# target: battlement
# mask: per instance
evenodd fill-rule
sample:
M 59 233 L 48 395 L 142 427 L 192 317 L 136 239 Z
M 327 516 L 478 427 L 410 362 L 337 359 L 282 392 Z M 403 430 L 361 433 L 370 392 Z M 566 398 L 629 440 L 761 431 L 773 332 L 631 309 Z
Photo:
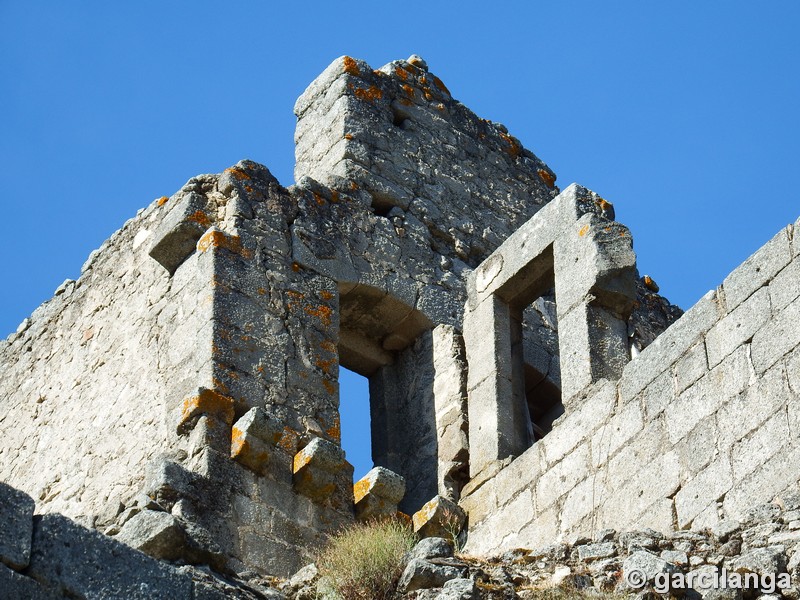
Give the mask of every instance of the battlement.
M 748 506 L 796 484 L 797 357 L 798 245 L 790 226 L 684 315 L 660 295 L 652 279 L 638 277 L 630 230 L 616 220 L 612 203 L 578 184 L 558 190 L 553 172 L 500 125 L 477 117 L 455 99 L 418 56 L 374 70 L 364 62 L 344 56 L 331 64 L 297 100 L 296 185 L 286 189 L 260 164 L 244 160 L 219 174 L 194 177 L 173 196 L 156 199 L 89 257 L 77 281 L 68 281 L 0 347 L 0 479 L 34 497 L 38 512 L 61 513 L 161 559 L 210 565 L 220 572 L 292 573 L 327 533 L 358 518 L 405 514 L 424 535 L 440 531 L 441 514 L 465 512 L 469 549 L 492 553 L 608 526 L 686 527 L 738 514 Z M 355 485 L 340 441 L 339 366 L 369 377 L 374 470 Z

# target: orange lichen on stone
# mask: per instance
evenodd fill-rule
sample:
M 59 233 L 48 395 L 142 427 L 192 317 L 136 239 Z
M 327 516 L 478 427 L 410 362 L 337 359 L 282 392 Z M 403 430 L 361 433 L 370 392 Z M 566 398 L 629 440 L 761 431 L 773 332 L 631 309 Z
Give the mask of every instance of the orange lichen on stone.
M 433 82 L 436 87 L 437 87 L 442 91 L 448 94 L 448 95 L 452 95 L 451 94 L 449 90 L 445 85 L 437 76 L 433 75 L 432 76 Z
M 163 206 L 169 199 L 169 198 L 165 196 L 161 196 L 157 201 L 157 206 Z
M 659 292 L 660 288 L 656 283 L 648 274 L 643 277 L 643 283 L 647 289 L 653 292 Z
M 542 180 L 548 187 L 552 189 L 555 185 L 556 177 L 550 172 L 544 169 L 538 169 L 537 173 Z
M 267 293 L 266 289 L 262 288 L 258 288 L 257 293 L 260 295 L 266 295 Z
M 292 454 L 296 452 L 297 445 L 300 435 L 296 432 L 287 426 L 282 433 L 277 443 L 277 445 L 286 451 Z
M 252 187 L 248 185 L 249 186 L 245 186 L 245 190 L 247 193 L 251 193 L 253 192 L 253 188 Z
M 250 175 L 249 175 L 244 171 L 235 167 L 231 167 L 226 169 L 225 168 L 225 172 L 229 173 L 238 180 L 247 180 L 251 179 Z
M 326 290 L 322 290 L 319 295 L 324 300 L 329 300 L 333 298 L 334 294 L 331 292 Z
M 344 71 L 350 75 L 359 76 L 360 74 L 360 70 L 355 60 L 349 56 L 345 56 L 343 60 L 344 67 Z
M 338 415 L 334 415 L 334 420 L 332 425 L 325 430 L 325 432 L 330 438 L 334 440 L 339 444 L 341 440 L 341 428 L 340 419 Z
M 366 495 L 370 489 L 370 481 L 366 479 L 362 479 L 354 484 L 354 497 L 355 503 L 360 502 Z
M 410 99 L 406 98 L 402 98 L 398 101 L 405 106 L 411 106 L 413 103 Z
M 586 233 L 588 233 L 590 227 L 588 226 L 590 225 L 584 225 L 579 231 L 578 233 L 580 237 L 582 237 L 586 235 Z
M 433 100 L 433 96 L 430 92 L 429 90 L 425 89 L 424 91 L 424 95 L 425 99 L 429 101 Z
M 228 235 L 219 230 L 213 229 L 206 232 L 200 239 L 197 244 L 197 248 L 202 254 L 212 248 L 222 248 L 246 258 L 252 258 L 252 252 L 242 246 L 240 236 Z
M 339 193 L 335 190 L 331 192 L 331 202 L 334 203 L 338 203 L 340 198 Z
M 210 219 L 206 213 L 200 210 L 198 210 L 191 215 L 187 217 L 188 221 L 196 223 L 206 228 L 210 227 L 212 223 Z
M 336 387 L 333 383 L 326 379 L 323 379 L 323 386 L 329 394 L 334 394 L 336 391 Z
M 293 272 L 299 272 L 300 270 L 300 266 L 297 262 L 293 262 L 291 266 Z
M 383 96 L 383 92 L 376 86 L 372 85 L 367 88 L 356 88 L 352 86 L 353 92 L 356 97 L 362 100 L 371 102 L 377 100 L 381 99 Z
M 515 158 L 519 155 L 521 151 L 521 147 L 519 143 L 513 138 L 509 135 L 505 133 L 501 132 L 500 136 L 509 146 L 506 150 L 511 156 Z
M 309 306 L 304 307 L 304 311 L 310 316 L 318 318 L 325 327 L 330 327 L 333 311 L 330 307 L 324 305 L 314 306 Z
M 348 140 L 352 140 L 353 139 L 353 135 L 349 133 L 348 133 L 344 135 L 344 138 Z
M 331 374 L 332 367 L 338 363 L 338 361 L 335 357 L 334 359 L 325 360 L 321 359 L 317 359 L 315 362 L 316 366 L 320 368 L 325 374 Z
M 358 185 L 355 181 L 351 181 L 350 184 L 350 189 L 353 191 L 355 191 L 359 189 Z
M 202 414 L 209 415 L 219 419 L 229 426 L 232 424 L 234 416 L 234 403 L 233 399 L 216 391 L 204 388 L 202 388 L 197 395 L 188 397 L 184 399 L 181 407 L 181 415 L 178 429 L 182 430 L 190 420 Z
M 324 199 L 319 193 L 315 192 L 313 192 L 313 196 L 317 204 L 321 206 L 325 204 L 325 200 Z
M 407 84 L 404 84 L 401 86 L 404 91 L 410 98 L 414 98 L 415 96 L 415 90 L 411 85 Z
M 404 81 L 408 80 L 409 74 L 407 70 L 400 66 L 396 66 L 398 67 L 395 67 L 395 73 L 400 79 Z
M 324 350 L 332 353 L 336 353 L 337 351 L 336 346 L 332 341 L 328 340 L 325 340 L 320 343 L 320 347 Z

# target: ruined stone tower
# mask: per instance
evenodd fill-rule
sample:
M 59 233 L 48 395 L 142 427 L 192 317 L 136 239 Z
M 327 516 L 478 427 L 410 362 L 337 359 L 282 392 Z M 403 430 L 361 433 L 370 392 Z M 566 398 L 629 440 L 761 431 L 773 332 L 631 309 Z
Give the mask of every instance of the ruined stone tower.
M 196 176 L 175 194 L 152 202 L 88 258 L 77 281 L 67 281 L 0 348 L 0 480 L 34 497 L 37 513 L 59 513 L 162 559 L 210 565 L 218 571 L 287 575 L 299 567 L 326 533 L 357 518 L 403 511 L 422 529 L 435 526 L 440 507 L 458 502 L 466 514 L 469 551 L 498 552 L 604 526 L 666 529 L 715 522 L 796 484 L 800 471 L 798 435 L 799 248 L 790 225 L 683 316 L 636 272 L 631 236 L 605 199 L 575 184 L 559 191 L 554 172 L 499 124 L 479 118 L 457 101 L 418 56 L 376 69 L 346 56 L 331 64 L 296 101 L 296 185 L 285 190 L 263 166 L 245 160 L 219 174 Z M 340 441 L 338 369 L 341 365 L 369 378 L 373 459 L 378 468 L 355 486 Z M 35 525 L 32 573 L 48 582 L 47 553 L 34 546 L 57 529 L 46 516 Z

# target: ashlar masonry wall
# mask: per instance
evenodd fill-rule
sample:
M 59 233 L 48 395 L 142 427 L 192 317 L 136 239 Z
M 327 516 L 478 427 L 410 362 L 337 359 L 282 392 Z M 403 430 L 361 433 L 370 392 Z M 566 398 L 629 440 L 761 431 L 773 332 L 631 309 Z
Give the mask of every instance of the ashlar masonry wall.
M 648 527 L 662 531 L 712 526 L 723 518 L 741 518 L 745 510 L 787 491 L 797 491 L 800 469 L 800 248 L 795 234 L 800 221 L 787 227 L 727 277 L 719 288 L 710 292 L 626 366 L 618 380 L 598 379 L 565 404 L 565 415 L 555 422 L 552 432 L 517 457 L 490 462 L 464 488 L 461 503 L 470 516 L 468 552 L 491 553 L 518 547 L 535 547 L 576 534 L 589 534 L 601 526 L 625 530 Z

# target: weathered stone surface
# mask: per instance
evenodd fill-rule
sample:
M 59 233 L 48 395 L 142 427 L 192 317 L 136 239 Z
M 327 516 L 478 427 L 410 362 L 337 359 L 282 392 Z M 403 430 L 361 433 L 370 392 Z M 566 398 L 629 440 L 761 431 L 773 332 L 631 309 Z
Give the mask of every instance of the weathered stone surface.
M 0 544 L 0 561 L 13 569 L 20 570 L 27 566 L 30 558 L 31 542 L 33 527 L 33 515 L 35 504 L 32 498 L 26 494 L 0 481 Z
M 446 498 L 437 495 L 412 516 L 414 530 L 421 537 L 448 537 L 461 531 L 466 519 L 465 513 L 458 505 Z
M 601 543 L 578 546 L 578 555 L 579 559 L 587 562 L 610 557 L 616 556 L 617 552 L 616 545 L 612 542 L 605 542 Z
M 190 578 L 181 574 L 173 568 L 96 532 L 84 529 L 68 519 L 58 515 L 37 516 L 34 526 L 33 545 L 30 564 L 27 573 L 46 587 L 61 590 L 76 597 L 95 597 L 145 599 L 156 597 L 165 597 L 188 600 L 192 598 L 192 583 Z
M 426 537 L 416 544 L 412 550 L 406 555 L 409 561 L 417 558 L 421 559 L 444 558 L 448 558 L 453 556 L 453 548 L 451 543 L 445 539 L 440 537 Z
M 630 584 L 635 576 L 630 575 L 635 572 L 641 576 L 641 583 L 645 584 L 653 585 L 657 576 L 664 574 L 670 575 L 676 572 L 676 567 L 663 559 L 647 551 L 636 551 L 629 555 L 627 559 L 623 562 L 623 580 Z
M 270 466 L 270 458 L 275 452 L 274 447 L 280 442 L 284 432 L 282 424 L 259 407 L 254 407 L 233 424 L 231 439 L 231 457 L 257 473 L 264 474 Z
M 205 231 L 211 226 L 212 221 L 208 213 L 206 198 L 195 192 L 191 192 L 182 197 L 170 199 L 166 202 L 168 206 L 168 211 L 154 231 L 151 238 L 151 243 L 148 253 L 172 275 L 175 271 L 195 249 L 197 242 Z
M 157 559 L 170 560 L 175 560 L 185 555 L 186 536 L 184 531 L 177 519 L 169 513 L 149 510 L 145 510 L 140 512 L 125 523 L 115 539 L 147 554 Z
M 444 583 L 443 590 L 436 596 L 436 600 L 476 600 L 480 598 L 479 591 L 474 581 L 468 578 L 458 578 L 449 580 Z
M 741 573 L 752 572 L 760 575 L 771 574 L 775 575 L 786 572 L 787 560 L 784 546 L 774 546 L 772 547 L 755 549 L 731 561 L 731 569 Z
M 467 574 L 466 568 L 446 565 L 435 564 L 427 560 L 416 558 L 410 561 L 406 567 L 398 583 L 398 589 L 405 593 L 421 589 L 437 588 L 442 587 L 448 581 L 453 579 L 462 578 Z
M 784 228 L 769 241 L 726 277 L 723 283 L 727 310 L 732 311 L 759 288 L 767 283 L 781 271 L 790 261 L 792 257 L 791 246 L 791 239 L 788 228 Z
M 4 598 L 11 600 L 21 599 L 28 600 L 55 600 L 62 597 L 61 595 L 50 591 L 43 587 L 35 580 L 31 578 L 20 574 L 1 564 L 0 565 L 0 594 Z
M 354 493 L 356 517 L 363 520 L 394 515 L 398 510 L 398 504 L 402 499 L 405 493 L 405 481 L 402 477 L 383 467 L 376 467 L 371 470 L 360 480 L 354 484 Z

